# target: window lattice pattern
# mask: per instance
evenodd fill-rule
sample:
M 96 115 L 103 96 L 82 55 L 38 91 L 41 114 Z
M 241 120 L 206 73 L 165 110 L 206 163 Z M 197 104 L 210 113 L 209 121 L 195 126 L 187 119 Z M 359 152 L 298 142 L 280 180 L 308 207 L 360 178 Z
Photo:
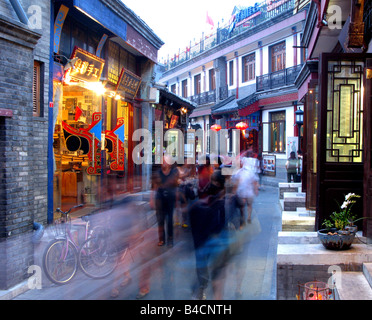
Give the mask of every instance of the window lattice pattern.
M 362 162 L 363 148 L 363 62 L 353 61 L 329 61 L 328 66 L 327 117 L 327 121 L 326 162 L 345 162 L 358 163 Z

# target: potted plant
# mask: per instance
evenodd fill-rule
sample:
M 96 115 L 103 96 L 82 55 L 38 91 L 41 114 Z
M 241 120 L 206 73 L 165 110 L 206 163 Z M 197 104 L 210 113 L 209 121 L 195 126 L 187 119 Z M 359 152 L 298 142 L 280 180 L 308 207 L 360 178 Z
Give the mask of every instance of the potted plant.
M 357 229 L 354 223 L 362 218 L 355 220 L 356 216 L 352 212 L 352 208 L 355 203 L 357 198 L 360 198 L 360 196 L 353 193 L 348 193 L 345 197 L 343 204 L 339 207 L 339 211 L 334 212 L 330 215 L 330 219 L 326 219 L 323 223 L 325 229 L 318 230 L 318 236 L 320 240 L 324 247 L 328 249 L 339 250 L 344 250 L 350 248 L 355 236 Z

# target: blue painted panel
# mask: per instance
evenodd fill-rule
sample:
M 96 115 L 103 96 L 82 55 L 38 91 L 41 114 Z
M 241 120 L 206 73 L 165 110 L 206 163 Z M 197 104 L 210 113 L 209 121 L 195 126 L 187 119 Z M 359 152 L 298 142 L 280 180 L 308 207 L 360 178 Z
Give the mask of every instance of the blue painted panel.
M 115 13 L 98 0 L 73 0 L 74 6 L 80 9 L 87 14 L 99 22 L 99 23 L 125 41 L 127 40 L 127 24 Z

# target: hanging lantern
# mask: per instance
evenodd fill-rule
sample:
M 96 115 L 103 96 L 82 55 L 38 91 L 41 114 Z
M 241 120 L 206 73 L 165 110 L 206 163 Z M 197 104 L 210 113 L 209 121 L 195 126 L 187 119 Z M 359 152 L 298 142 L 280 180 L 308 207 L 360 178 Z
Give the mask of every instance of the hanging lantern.
M 216 131 L 216 132 L 220 131 L 222 127 L 220 126 L 222 125 L 216 124 L 215 124 L 211 126 L 211 130 Z
M 244 122 L 240 122 L 236 125 L 236 129 L 242 130 L 246 130 L 248 128 L 248 124 Z

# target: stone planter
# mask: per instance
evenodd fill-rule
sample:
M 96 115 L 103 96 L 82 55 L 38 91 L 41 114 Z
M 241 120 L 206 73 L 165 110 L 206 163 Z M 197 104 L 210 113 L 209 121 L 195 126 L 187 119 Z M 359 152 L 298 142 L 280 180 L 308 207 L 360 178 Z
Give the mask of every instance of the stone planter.
M 321 242 L 326 249 L 333 250 L 345 250 L 349 249 L 354 240 L 355 236 L 355 233 L 347 232 L 344 234 L 339 233 L 333 234 L 328 234 L 330 230 L 324 229 L 322 229 L 318 231 L 318 237 Z

